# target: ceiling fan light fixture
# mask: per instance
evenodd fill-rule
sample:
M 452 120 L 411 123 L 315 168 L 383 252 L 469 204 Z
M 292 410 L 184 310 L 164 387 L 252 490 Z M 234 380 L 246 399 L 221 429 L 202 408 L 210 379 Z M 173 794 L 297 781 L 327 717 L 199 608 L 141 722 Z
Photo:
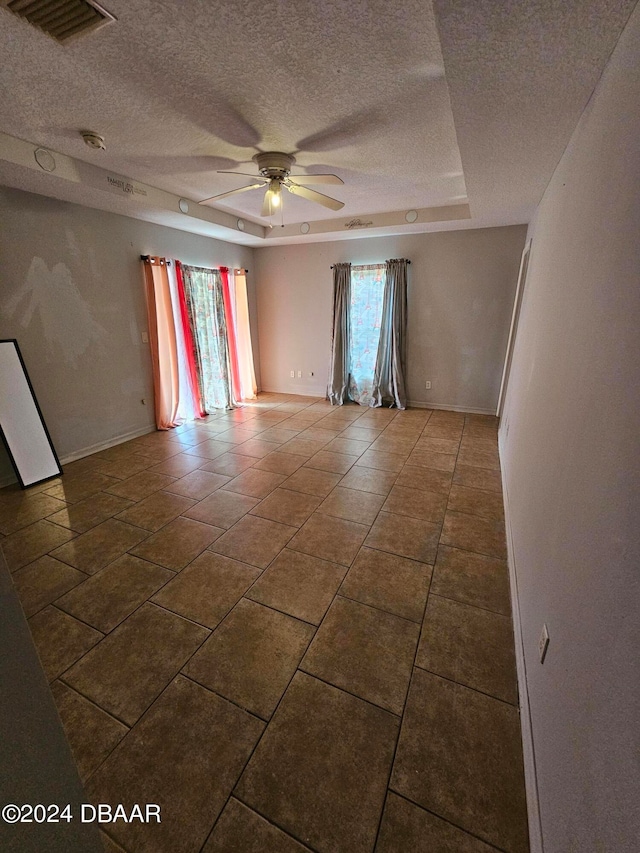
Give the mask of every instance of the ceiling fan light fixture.
M 282 198 L 282 188 L 280 182 L 276 180 L 271 180 L 269 187 L 268 192 L 270 196 L 270 203 L 273 208 L 278 208 L 281 206 Z

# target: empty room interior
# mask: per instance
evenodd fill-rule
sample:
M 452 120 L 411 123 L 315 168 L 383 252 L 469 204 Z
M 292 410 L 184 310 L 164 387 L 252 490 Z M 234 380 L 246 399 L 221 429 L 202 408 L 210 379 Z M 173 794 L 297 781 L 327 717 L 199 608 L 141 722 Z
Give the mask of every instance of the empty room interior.
M 18 853 L 493 853 L 632 853 L 640 840 L 639 501 L 640 346 L 640 9 L 634 0 L 249 1 L 201 0 L 0 0 L 0 640 L 0 848 Z

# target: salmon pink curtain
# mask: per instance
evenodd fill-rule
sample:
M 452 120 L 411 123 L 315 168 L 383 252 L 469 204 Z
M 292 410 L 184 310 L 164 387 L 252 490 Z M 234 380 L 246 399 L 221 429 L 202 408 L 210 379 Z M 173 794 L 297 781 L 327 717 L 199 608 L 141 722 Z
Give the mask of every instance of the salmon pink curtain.
M 240 381 L 241 400 L 251 400 L 256 398 L 257 392 L 257 387 L 253 359 L 248 304 L 246 276 L 246 270 L 237 268 L 234 273 L 237 356 Z
M 154 383 L 156 424 L 159 430 L 166 430 L 178 425 L 177 417 L 179 394 L 179 371 L 176 338 L 169 281 L 167 273 L 167 263 L 164 258 L 148 257 L 143 262 L 149 329 L 149 334 Z

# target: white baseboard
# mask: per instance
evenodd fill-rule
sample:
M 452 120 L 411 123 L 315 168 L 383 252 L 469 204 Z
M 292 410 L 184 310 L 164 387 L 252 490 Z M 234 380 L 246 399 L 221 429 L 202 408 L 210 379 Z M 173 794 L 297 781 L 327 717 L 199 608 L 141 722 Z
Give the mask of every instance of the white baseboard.
M 281 387 L 270 386 L 264 387 L 260 389 L 261 392 L 272 393 L 289 394 L 299 396 L 320 397 L 325 398 L 327 389 L 326 385 L 309 386 L 308 384 L 298 384 L 290 383 L 287 387 L 279 386 Z
M 154 425 L 148 425 L 109 439 L 105 441 L 99 442 L 68 454 L 60 459 L 61 466 L 106 449 L 120 444 L 142 435 L 151 433 L 157 431 Z
M 511 520 L 503 446 L 503 433 L 500 429 L 498 438 L 504 505 L 508 563 L 517 673 L 526 796 L 530 846 L 530 853 L 544 853 L 538 791 L 533 731 L 530 710 L 522 628 L 520 613 L 515 553 L 510 519 Z
M 449 404 L 433 403 L 421 401 L 407 401 L 407 406 L 412 408 L 445 410 L 469 413 L 495 415 L 495 407 L 489 408 L 479 408 Z M 271 386 L 262 388 L 259 390 L 270 393 L 294 394 L 300 396 L 326 397 L 326 385 L 311 388 L 306 385 L 299 385 L 291 384 L 286 387 L 275 387 Z
M 67 464 L 95 453 L 109 448 L 145 434 L 151 433 L 155 431 L 155 426 L 146 426 L 94 444 L 73 452 L 60 458 L 60 463 L 63 468 Z M 0 488 L 10 485 L 17 482 L 15 474 L 11 473 L 0 479 Z
M 420 401 L 408 401 L 407 403 L 408 407 L 425 409 L 444 410 L 469 413 L 495 415 L 495 408 L 480 408 L 448 404 L 443 404 Z

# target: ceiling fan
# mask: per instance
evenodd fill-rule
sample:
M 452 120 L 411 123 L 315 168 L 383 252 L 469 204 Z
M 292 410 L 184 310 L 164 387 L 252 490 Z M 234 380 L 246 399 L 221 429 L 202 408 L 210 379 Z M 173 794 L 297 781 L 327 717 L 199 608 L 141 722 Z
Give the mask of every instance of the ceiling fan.
M 234 171 L 218 170 L 222 174 L 235 174 L 253 178 L 256 182 L 203 200 L 199 203 L 204 204 L 258 188 L 266 188 L 261 214 L 264 217 L 269 216 L 282 207 L 282 189 L 284 188 L 293 194 L 302 197 L 336 211 L 344 207 L 344 203 L 311 189 L 306 185 L 323 184 L 332 184 L 336 185 L 345 183 L 337 176 L 332 174 L 290 176 L 291 169 L 296 160 L 292 155 L 280 152 L 263 152 L 255 155 L 252 159 L 258 166 L 259 176 Z

